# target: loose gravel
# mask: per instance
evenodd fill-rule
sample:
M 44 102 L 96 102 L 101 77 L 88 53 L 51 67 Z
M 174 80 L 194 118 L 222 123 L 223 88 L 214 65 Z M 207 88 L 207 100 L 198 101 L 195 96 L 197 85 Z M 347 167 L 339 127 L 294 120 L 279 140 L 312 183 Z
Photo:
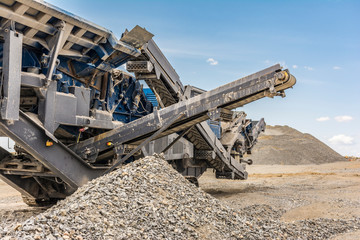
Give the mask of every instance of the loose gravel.
M 238 211 L 232 209 L 190 183 L 160 157 L 153 156 L 142 159 L 129 164 L 109 174 L 94 180 L 79 189 L 72 195 L 40 214 L 27 220 L 21 224 L 5 226 L 0 232 L 0 238 L 5 239 L 146 239 L 327 239 L 333 235 L 356 230 L 360 228 L 360 219 L 344 220 L 323 219 L 299 221 L 289 224 L 280 222 L 280 218 L 283 212 L 264 205 L 254 205 Z
M 30 209 L 10 210 L 4 210 L 0 211 L 0 217 L 1 215 L 0 222 L 0 237 L 2 236 L 1 232 L 2 228 L 5 232 L 8 230 L 16 228 L 16 226 L 20 226 L 23 222 L 33 216 L 35 216 L 45 211 L 45 209 L 41 208 L 28 208 Z

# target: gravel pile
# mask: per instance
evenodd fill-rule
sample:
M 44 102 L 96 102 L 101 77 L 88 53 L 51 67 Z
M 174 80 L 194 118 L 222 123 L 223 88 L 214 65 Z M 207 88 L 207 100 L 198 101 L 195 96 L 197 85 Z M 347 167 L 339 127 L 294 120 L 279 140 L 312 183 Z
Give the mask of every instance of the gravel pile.
M 265 132 L 261 134 L 256 145 L 253 149 L 252 154 L 248 157 L 253 160 L 254 164 L 274 164 L 289 165 L 312 164 L 318 164 L 335 162 L 340 161 L 346 161 L 346 159 L 321 141 L 309 134 L 305 134 L 287 126 L 267 126 Z
M 2 236 L 1 231 L 3 229 L 13 229 L 15 228 L 23 222 L 33 216 L 35 216 L 45 211 L 45 209 L 41 208 L 28 208 L 30 209 L 10 210 L 1 210 L 0 213 L 1 218 L 0 219 L 0 237 Z
M 360 219 L 345 221 L 325 219 L 319 219 L 315 221 L 303 221 L 290 224 L 281 223 L 279 219 L 282 213 L 273 209 L 269 206 L 259 206 L 255 205 L 239 211 L 234 210 L 224 205 L 218 200 L 190 183 L 161 158 L 157 157 L 147 157 L 127 165 L 112 173 L 94 180 L 79 189 L 72 195 L 51 208 L 35 217 L 32 217 L 16 227 L 6 227 L 0 231 L 0 236 L 4 239 L 144 239 L 304 239 L 326 239 L 332 235 L 358 229 L 360 225 Z

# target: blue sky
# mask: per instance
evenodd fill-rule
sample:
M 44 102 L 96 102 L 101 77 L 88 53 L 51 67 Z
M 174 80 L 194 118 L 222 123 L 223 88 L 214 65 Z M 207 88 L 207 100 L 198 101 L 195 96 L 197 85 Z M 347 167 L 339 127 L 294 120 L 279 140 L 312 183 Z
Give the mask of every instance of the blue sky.
M 192 85 L 208 90 L 260 70 L 273 64 L 280 63 L 296 77 L 298 82 L 293 89 L 287 90 L 287 98 L 261 99 L 242 108 L 252 120 L 264 117 L 269 125 L 288 125 L 302 131 L 313 135 L 326 143 L 343 155 L 360 155 L 360 79 L 359 75 L 360 65 L 360 1 L 211 1 L 130 1 L 52 0 L 48 2 L 98 24 L 111 30 L 119 37 L 126 28 L 130 29 L 137 25 L 144 27 L 155 35 L 154 39 L 167 57 L 179 75 L 183 83 Z

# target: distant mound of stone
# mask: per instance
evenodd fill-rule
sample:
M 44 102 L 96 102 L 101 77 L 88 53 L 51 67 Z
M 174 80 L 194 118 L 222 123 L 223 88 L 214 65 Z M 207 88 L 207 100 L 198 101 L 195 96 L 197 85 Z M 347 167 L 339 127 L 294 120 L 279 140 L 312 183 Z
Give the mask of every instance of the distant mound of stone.
M 340 161 L 347 161 L 344 157 L 316 138 L 309 134 L 300 132 L 288 126 L 266 126 L 265 132 L 260 135 L 258 139 L 258 142 L 253 149 L 252 153 L 249 157 L 254 161 L 254 164 L 275 164 L 290 165 L 313 164 L 318 164 L 335 162 Z

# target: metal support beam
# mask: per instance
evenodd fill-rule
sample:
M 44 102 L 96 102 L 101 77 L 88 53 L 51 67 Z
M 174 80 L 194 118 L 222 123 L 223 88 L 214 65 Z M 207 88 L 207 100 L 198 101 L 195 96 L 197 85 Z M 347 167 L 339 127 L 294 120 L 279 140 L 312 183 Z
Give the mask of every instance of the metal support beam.
M 23 195 L 33 198 L 38 198 L 37 192 L 34 188 L 37 184 L 33 178 L 24 178 L 21 176 L 12 175 L 4 174 L 0 171 L 0 179 L 18 191 Z
M 26 87 L 39 88 L 43 87 L 44 85 L 44 83 L 45 75 L 41 74 L 30 73 L 26 72 L 21 72 L 21 85 Z
M 21 79 L 22 50 L 22 41 L 23 35 L 9 29 L 5 29 L 4 36 L 3 63 L 3 70 L 2 79 L 3 91 L 4 95 L 1 104 L 1 115 L 2 119 L 11 120 L 18 120 L 19 118 L 20 95 Z
M 94 168 L 87 164 L 84 160 L 79 157 L 67 147 L 59 141 L 52 144 L 54 145 L 48 148 L 45 144 L 49 137 L 45 134 L 45 130 L 41 125 L 40 121 L 32 118 L 20 111 L 19 120 L 14 122 L 12 124 L 5 120 L 0 120 L 0 129 L 4 134 L 12 139 L 26 151 L 43 164 L 57 176 L 63 180 L 71 188 L 75 189 L 83 185 L 90 180 L 99 176 L 104 172 L 104 168 Z
M 56 100 L 56 96 L 57 82 L 55 81 L 48 81 L 49 84 L 46 93 L 46 97 L 44 100 L 44 102 L 43 122 L 45 129 L 51 133 L 52 134 L 54 133 L 59 124 L 55 122 L 55 111 L 58 109 L 55 109 Z
M 58 55 L 61 48 L 64 43 L 63 38 L 64 32 L 65 22 L 61 21 L 58 27 L 57 26 L 58 31 L 56 35 L 55 43 L 52 49 L 51 48 L 49 64 L 47 73 L 46 78 L 48 82 L 49 83 L 52 79 L 53 72 L 55 67 Z
M 167 151 L 179 140 L 193 128 L 193 126 L 191 126 L 191 127 L 183 131 L 182 132 L 181 134 L 177 136 L 177 138 L 173 140 L 170 144 L 161 151 L 161 153 L 165 153 Z
M 2 171 L 0 169 L 0 179 L 18 191 L 22 194 L 28 197 L 31 197 L 36 198 L 34 189 L 33 188 L 34 180 L 31 178 L 23 178 L 20 176 L 13 176 L 6 174 Z M 6 150 L 4 148 L 0 147 L 0 161 L 4 159 L 5 158 L 9 158 L 11 157 L 11 153 L 10 153 Z
M 128 154 L 124 157 L 119 160 L 110 168 L 103 173 L 106 174 L 112 171 L 113 170 L 118 166 L 124 162 L 134 154 L 147 144 L 153 140 L 157 137 L 164 131 L 172 124 L 176 121 L 181 119 L 181 118 L 185 116 L 185 113 L 183 112 L 174 117 L 170 120 L 165 123 L 162 127 L 151 136 L 144 141 L 140 144 Z

